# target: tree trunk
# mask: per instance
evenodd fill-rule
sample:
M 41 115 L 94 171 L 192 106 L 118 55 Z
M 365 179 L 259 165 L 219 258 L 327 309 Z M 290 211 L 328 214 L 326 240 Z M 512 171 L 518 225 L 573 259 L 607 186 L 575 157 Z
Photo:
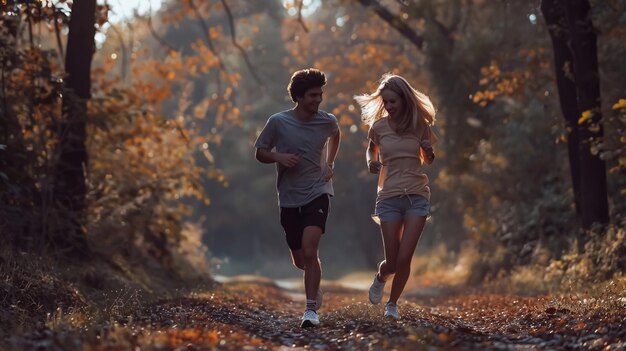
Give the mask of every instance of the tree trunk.
M 573 67 L 573 59 L 572 54 L 568 45 L 568 34 L 567 23 L 565 17 L 565 10 L 563 6 L 563 0 L 544 0 L 541 4 L 541 9 L 547 25 L 552 40 L 554 55 L 554 62 L 556 81 L 559 97 L 560 106 L 566 125 L 568 152 L 569 156 L 570 172 L 574 194 L 576 212 L 579 218 L 581 214 L 580 207 L 580 160 L 578 126 L 578 119 L 580 116 L 577 104 L 577 95 Z
M 606 169 L 605 162 L 599 157 L 599 153 L 592 154 L 591 147 L 594 142 L 601 141 L 603 137 L 602 118 L 600 103 L 600 85 L 599 80 L 596 36 L 591 19 L 591 8 L 588 0 L 570 0 L 564 1 L 570 37 L 570 45 L 573 56 L 575 80 L 578 99 L 579 117 L 586 111 L 592 112 L 588 123 L 578 124 L 578 131 L 580 139 L 580 197 L 582 228 L 589 229 L 595 223 L 607 224 L 609 220 L 607 190 Z
M 86 135 L 86 114 L 87 106 L 86 102 L 90 97 L 90 78 L 91 64 L 94 51 L 96 0 L 81 0 L 74 2 L 70 21 L 65 65 L 66 75 L 66 91 L 63 96 L 62 106 L 63 116 L 63 122 L 60 127 L 57 151 L 59 158 L 55 174 L 55 186 L 54 191 L 56 202 L 59 207 L 60 222 L 57 230 L 58 238 L 61 243 L 67 242 L 74 248 L 85 249 L 83 238 L 81 234 L 84 222 L 85 198 L 86 194 L 85 171 L 88 158 L 85 145 Z

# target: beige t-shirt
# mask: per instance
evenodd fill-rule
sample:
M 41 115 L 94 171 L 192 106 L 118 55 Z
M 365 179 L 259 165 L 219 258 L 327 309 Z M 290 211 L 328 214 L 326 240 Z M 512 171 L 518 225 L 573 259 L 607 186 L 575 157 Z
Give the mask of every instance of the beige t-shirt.
M 438 140 L 428 125 L 422 132 L 417 134 L 407 134 L 399 135 L 389 126 L 388 118 L 382 118 L 373 124 L 368 133 L 368 138 L 379 146 L 380 161 L 383 165 L 379 176 L 377 201 L 397 196 L 408 195 L 421 195 L 430 200 L 430 190 L 428 186 L 428 177 L 421 169 L 423 162 L 422 154 L 424 150 L 420 148 L 420 141 L 429 139 L 433 145 Z

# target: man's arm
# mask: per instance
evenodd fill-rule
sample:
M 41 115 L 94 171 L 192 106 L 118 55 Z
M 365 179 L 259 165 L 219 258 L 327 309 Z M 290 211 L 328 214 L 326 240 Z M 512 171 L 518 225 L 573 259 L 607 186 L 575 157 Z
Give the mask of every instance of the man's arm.
M 327 166 L 325 170 L 324 180 L 327 182 L 331 180 L 334 175 L 334 162 L 336 158 L 338 151 L 340 143 L 341 137 L 341 133 L 339 127 L 335 133 L 332 137 L 331 135 L 328 145 L 326 159 Z
M 256 159 L 260 162 L 268 164 L 269 163 L 273 163 L 277 162 L 288 168 L 292 167 L 296 165 L 298 161 L 298 156 L 293 154 L 273 152 L 272 151 L 260 148 L 257 148 L 255 154 Z
M 336 130 L 338 131 L 331 137 L 330 138 L 328 145 L 327 156 L 326 161 L 328 165 L 333 166 L 340 146 L 341 136 L 340 128 Z

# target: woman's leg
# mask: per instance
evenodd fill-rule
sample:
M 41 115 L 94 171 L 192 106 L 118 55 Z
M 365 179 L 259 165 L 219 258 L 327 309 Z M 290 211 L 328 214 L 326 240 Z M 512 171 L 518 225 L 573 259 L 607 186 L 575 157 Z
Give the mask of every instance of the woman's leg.
M 402 228 L 403 224 L 402 221 L 381 221 L 381 231 L 384 248 L 384 254 L 385 260 L 380 263 L 378 269 L 378 276 L 382 282 L 387 281 L 392 275 L 396 273 L 396 263 L 398 251 L 402 234 Z
M 426 221 L 426 216 L 407 215 L 404 219 L 404 228 L 402 236 L 400 240 L 395 263 L 395 271 L 396 273 L 393 279 L 389 302 L 396 303 L 402 292 L 410 275 L 411 263 L 412 258 Z

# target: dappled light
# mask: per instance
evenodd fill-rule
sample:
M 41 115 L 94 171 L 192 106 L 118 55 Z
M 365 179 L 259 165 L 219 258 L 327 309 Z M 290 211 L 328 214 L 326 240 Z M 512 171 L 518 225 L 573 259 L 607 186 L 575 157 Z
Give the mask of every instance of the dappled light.
M 83 1 L 0 0 L 0 350 L 280 350 L 565 349 L 626 350 L 626 200 L 626 1 L 574 0 L 500 1 L 334 0 L 244 0 Z

